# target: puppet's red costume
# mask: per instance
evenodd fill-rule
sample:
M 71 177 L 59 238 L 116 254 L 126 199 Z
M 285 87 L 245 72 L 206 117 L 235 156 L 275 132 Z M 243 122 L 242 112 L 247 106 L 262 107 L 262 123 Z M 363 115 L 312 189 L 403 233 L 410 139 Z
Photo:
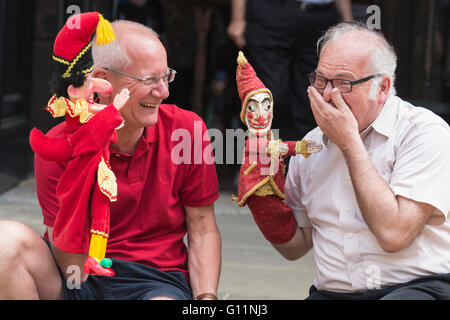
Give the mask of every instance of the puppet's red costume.
M 56 191 L 60 204 L 60 208 L 53 227 L 52 238 L 54 246 L 65 252 L 77 254 L 90 253 L 85 263 L 85 272 L 100 275 L 115 275 L 109 266 L 99 262 L 104 258 L 109 230 L 109 219 L 110 201 L 117 201 L 117 186 L 114 175 L 109 165 L 109 146 L 117 141 L 116 128 L 122 124 L 123 119 L 113 103 L 95 114 L 89 113 L 89 101 L 85 99 L 73 99 L 55 94 L 50 100 L 46 109 L 55 117 L 65 116 L 66 124 L 65 136 L 57 139 L 47 138 L 35 127 L 30 134 L 30 145 L 37 155 L 48 161 L 68 162 L 66 168 L 59 179 Z M 99 39 L 105 43 L 112 41 L 114 35 L 110 26 L 96 11 L 70 17 L 55 41 L 53 58 L 64 81 L 69 82 L 77 76 L 85 77 L 92 69 L 91 45 L 90 40 L 95 30 Z M 78 28 L 74 27 L 78 22 Z
M 293 215 L 291 208 L 284 203 L 285 166 L 282 159 L 290 155 L 302 154 L 307 158 L 307 140 L 283 142 L 279 140 L 270 142 L 271 131 L 267 136 L 250 136 L 246 141 L 239 177 L 238 197 L 233 199 L 241 206 L 248 205 L 256 223 L 268 241 L 272 243 L 285 243 L 293 237 L 297 228 L 297 223 Z M 246 124 L 246 110 L 250 98 L 257 93 L 266 92 L 273 99 L 270 92 L 259 79 L 253 69 L 244 56 L 240 52 L 236 76 L 239 94 L 242 102 L 242 110 L 240 115 L 242 122 Z M 279 147 L 281 143 L 287 144 L 288 149 L 287 153 L 281 154 Z

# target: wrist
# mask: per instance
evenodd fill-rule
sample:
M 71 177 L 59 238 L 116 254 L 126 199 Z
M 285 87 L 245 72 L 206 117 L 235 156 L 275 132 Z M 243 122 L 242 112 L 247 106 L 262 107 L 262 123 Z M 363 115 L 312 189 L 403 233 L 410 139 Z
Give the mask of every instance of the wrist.
M 200 294 L 195 297 L 195 300 L 218 300 L 217 294 L 209 292 L 205 292 Z
M 338 145 L 339 148 L 345 156 L 349 155 L 362 146 L 364 148 L 361 138 L 359 134 L 351 134 L 353 135 L 349 135 L 349 137 L 343 141 Z

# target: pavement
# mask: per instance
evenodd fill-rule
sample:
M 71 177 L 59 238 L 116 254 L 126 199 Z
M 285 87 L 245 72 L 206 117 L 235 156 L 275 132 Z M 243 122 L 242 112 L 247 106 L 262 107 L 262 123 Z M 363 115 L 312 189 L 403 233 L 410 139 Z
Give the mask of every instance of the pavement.
M 222 241 L 222 266 L 218 292 L 219 299 L 229 300 L 300 300 L 306 298 L 314 277 L 314 260 L 312 251 L 302 258 L 292 262 L 285 259 L 266 241 L 255 224 L 248 207 L 240 208 L 231 199 L 232 191 L 221 191 L 219 200 L 215 203 L 215 210 L 218 227 L 221 233 Z M 22 181 L 15 187 L 0 194 L 0 220 L 8 219 L 22 222 L 41 234 L 45 231 L 45 227 L 42 223 L 42 216 L 35 192 L 36 188 L 34 178 L 31 177 Z

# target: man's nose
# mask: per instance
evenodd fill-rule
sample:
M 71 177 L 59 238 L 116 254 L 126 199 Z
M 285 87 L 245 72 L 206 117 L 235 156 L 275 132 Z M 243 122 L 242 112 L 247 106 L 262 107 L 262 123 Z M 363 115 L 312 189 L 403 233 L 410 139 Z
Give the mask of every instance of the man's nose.
M 152 95 L 153 96 L 163 100 L 168 98 L 169 96 L 169 85 L 166 80 L 165 82 L 163 79 L 159 79 L 157 83 L 154 86 L 151 93 Z
M 326 86 L 323 90 L 323 94 L 322 94 L 324 101 L 328 102 L 331 101 L 331 92 L 333 88 L 333 87 L 330 81 L 328 81 Z

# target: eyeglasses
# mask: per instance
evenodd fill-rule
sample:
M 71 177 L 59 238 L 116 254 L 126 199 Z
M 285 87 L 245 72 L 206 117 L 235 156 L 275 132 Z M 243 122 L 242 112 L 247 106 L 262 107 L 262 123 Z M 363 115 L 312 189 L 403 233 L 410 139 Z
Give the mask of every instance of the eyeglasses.
M 309 74 L 309 79 L 310 83 L 314 88 L 319 89 L 325 89 L 329 81 L 333 88 L 338 88 L 341 93 L 348 93 L 352 91 L 352 86 L 358 84 L 365 82 L 372 79 L 376 77 L 382 76 L 382 74 L 377 74 L 368 76 L 358 80 L 352 81 L 344 79 L 328 79 L 322 76 L 316 74 L 315 72 Z
M 169 67 L 167 72 L 160 75 L 156 75 L 146 76 L 143 78 L 138 77 L 131 75 L 125 73 L 113 68 L 108 68 L 108 70 L 110 70 L 124 76 L 137 80 L 141 81 L 144 85 L 149 86 L 156 85 L 159 81 L 161 79 L 168 83 L 172 82 L 175 79 L 176 71 L 170 68 Z

